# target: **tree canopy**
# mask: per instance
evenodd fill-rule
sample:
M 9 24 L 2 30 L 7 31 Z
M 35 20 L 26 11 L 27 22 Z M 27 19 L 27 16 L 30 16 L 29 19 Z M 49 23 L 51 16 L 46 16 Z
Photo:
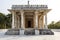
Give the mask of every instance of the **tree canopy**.
M 0 29 L 7 28 L 11 28 L 11 14 L 5 15 L 2 13 L 0 13 Z
M 53 29 L 60 29 L 60 21 L 59 21 L 55 23 L 54 22 L 53 20 L 48 26 L 48 28 Z

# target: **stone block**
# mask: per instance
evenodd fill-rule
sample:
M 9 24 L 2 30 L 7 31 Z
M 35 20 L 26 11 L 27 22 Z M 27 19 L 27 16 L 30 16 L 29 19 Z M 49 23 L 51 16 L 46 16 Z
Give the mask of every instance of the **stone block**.
M 20 35 L 24 35 L 24 30 L 22 29 L 20 29 Z
M 35 35 L 35 30 L 33 29 L 28 30 L 30 29 L 26 30 L 25 30 L 24 34 L 27 35 Z
M 39 35 L 39 30 L 35 30 L 35 35 Z
M 7 35 L 19 35 L 19 29 L 8 29 L 8 31 L 4 34 Z
M 40 29 L 39 32 L 40 35 L 54 35 L 54 33 L 49 29 Z

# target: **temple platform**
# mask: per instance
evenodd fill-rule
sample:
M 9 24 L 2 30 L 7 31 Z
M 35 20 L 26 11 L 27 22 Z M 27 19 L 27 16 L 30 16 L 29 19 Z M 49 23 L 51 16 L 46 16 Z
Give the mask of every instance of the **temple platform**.
M 7 35 L 19 35 L 20 34 L 19 29 L 8 29 L 6 33 L 4 34 Z
M 4 34 L 7 35 L 54 35 L 54 31 L 53 33 L 50 29 L 24 29 L 26 30 L 22 29 L 10 29 Z

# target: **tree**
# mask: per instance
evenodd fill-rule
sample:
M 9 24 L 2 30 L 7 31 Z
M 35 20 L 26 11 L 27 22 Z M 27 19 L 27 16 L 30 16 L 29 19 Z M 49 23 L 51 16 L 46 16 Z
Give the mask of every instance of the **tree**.
M 0 13 L 0 28 L 4 28 L 5 24 L 5 23 L 6 19 L 5 21 L 6 16 L 2 13 Z
M 60 29 L 60 21 L 59 21 L 55 23 L 53 22 L 51 22 L 48 26 L 48 28 L 53 29 Z
M 12 20 L 12 14 L 8 14 L 7 16 L 6 14 L 7 19 L 7 23 L 6 21 L 8 27 L 6 28 L 11 28 Z
M 7 28 L 11 28 L 12 16 L 11 14 L 5 15 L 2 13 L 0 13 L 0 29 Z
M 48 28 L 52 28 L 53 29 L 55 25 L 54 23 L 56 22 L 52 21 L 48 26 Z
M 55 23 L 55 27 L 58 29 L 60 29 L 60 21 L 59 21 Z

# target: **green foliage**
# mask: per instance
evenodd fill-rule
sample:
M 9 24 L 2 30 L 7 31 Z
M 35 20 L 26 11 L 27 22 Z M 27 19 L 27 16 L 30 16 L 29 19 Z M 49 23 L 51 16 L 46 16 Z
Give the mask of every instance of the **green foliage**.
M 9 28 L 11 28 L 11 14 L 5 15 L 2 13 L 0 13 L 0 29 Z
M 48 27 L 48 28 L 53 29 L 60 29 L 60 21 L 57 21 L 59 22 L 49 24 Z

